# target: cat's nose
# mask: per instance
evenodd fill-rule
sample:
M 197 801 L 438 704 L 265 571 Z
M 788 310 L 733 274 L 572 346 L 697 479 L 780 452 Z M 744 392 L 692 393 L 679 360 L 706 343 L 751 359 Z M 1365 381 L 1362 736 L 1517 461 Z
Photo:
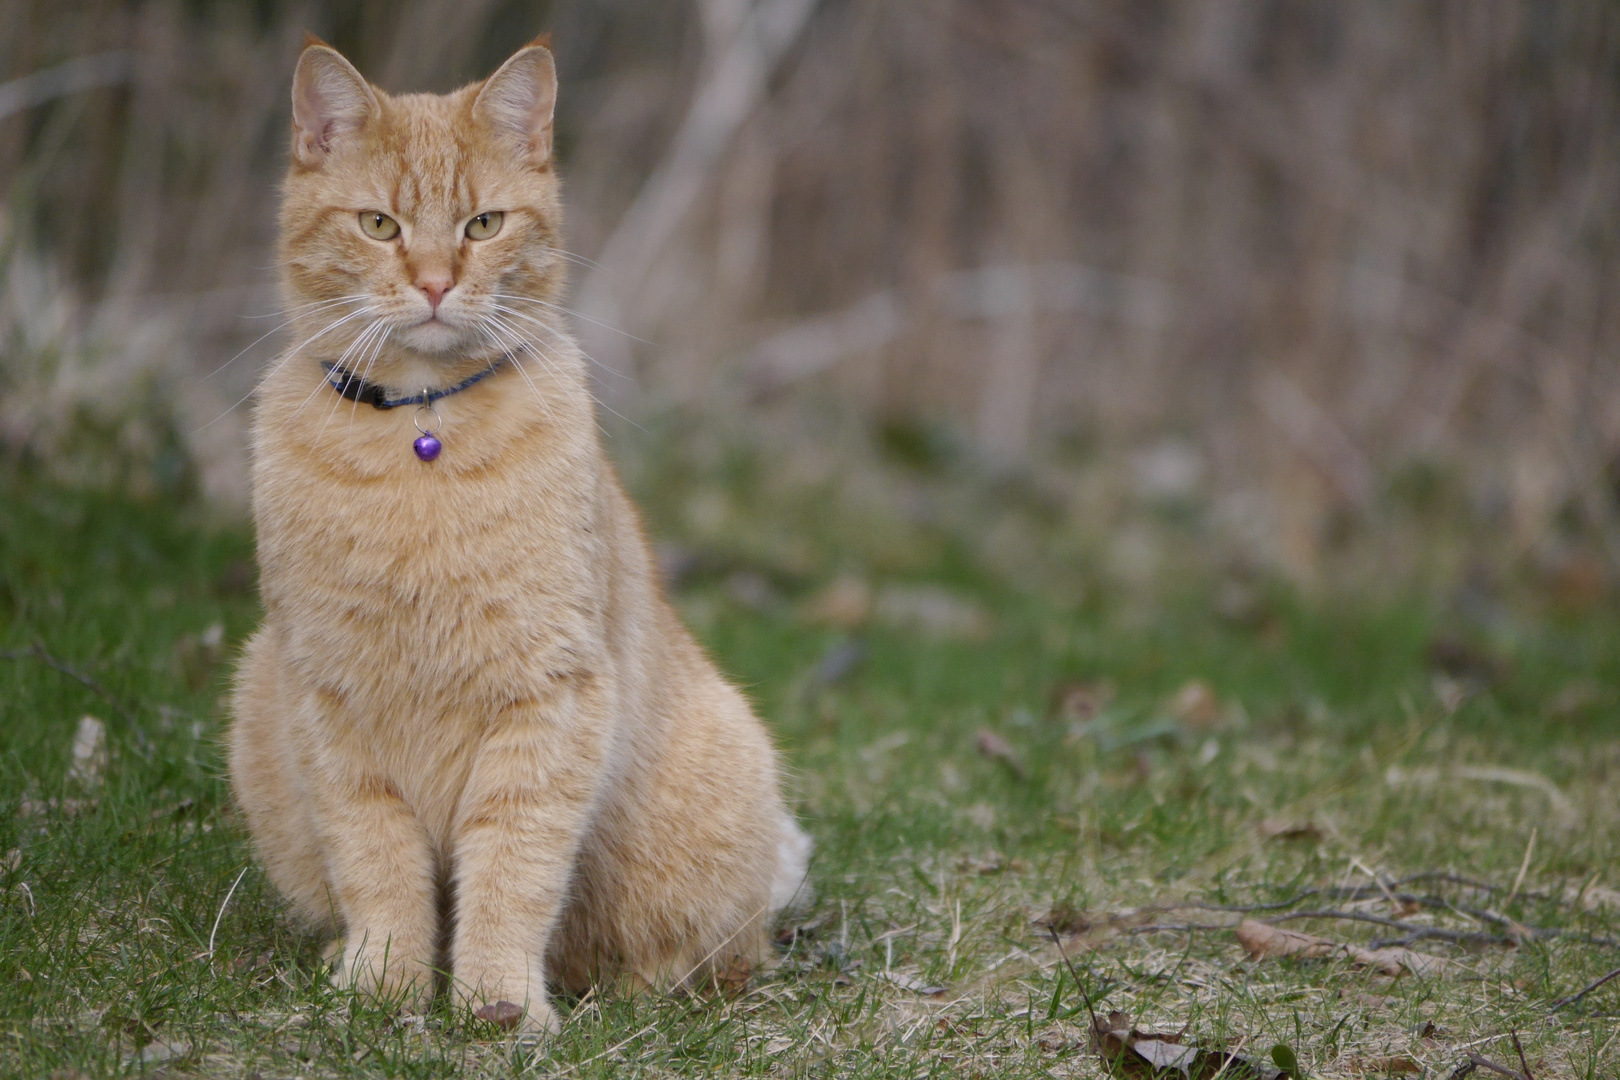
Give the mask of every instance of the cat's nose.
M 443 298 L 451 289 L 454 283 L 449 276 L 425 275 L 417 279 L 416 286 L 423 291 L 429 300 L 432 310 L 436 312 Z

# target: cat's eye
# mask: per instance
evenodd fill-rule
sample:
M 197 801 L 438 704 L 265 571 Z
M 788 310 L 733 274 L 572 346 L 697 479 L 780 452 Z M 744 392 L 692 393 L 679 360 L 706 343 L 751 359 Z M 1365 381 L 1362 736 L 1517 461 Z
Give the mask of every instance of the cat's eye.
M 488 211 L 474 217 L 468 222 L 465 232 L 467 237 L 474 240 L 484 240 L 495 236 L 501 229 L 505 213 L 498 211 Z
M 400 230 L 399 225 L 392 217 L 379 211 L 362 211 L 359 215 L 360 226 L 367 236 L 379 241 L 388 241 L 398 237 Z

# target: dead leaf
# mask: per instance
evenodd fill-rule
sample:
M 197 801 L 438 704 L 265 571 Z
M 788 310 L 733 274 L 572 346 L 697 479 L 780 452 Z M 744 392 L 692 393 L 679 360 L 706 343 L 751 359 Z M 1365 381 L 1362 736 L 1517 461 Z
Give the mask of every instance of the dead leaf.
M 525 1014 L 522 1006 L 508 1000 L 500 1000 L 494 1003 L 485 1005 L 476 1010 L 474 1014 L 476 1018 L 490 1022 L 504 1029 L 511 1030 L 517 1028 Z
M 1410 1057 L 1400 1056 L 1376 1056 L 1372 1057 L 1351 1058 L 1348 1064 L 1352 1070 L 1364 1073 L 1403 1074 L 1419 1074 L 1423 1071 L 1422 1066 Z
M 1451 678 L 1488 686 L 1498 681 L 1504 673 L 1504 663 L 1498 657 L 1455 636 L 1443 634 L 1432 639 L 1426 647 L 1425 658 L 1431 668 Z
M 1608 595 L 1610 584 L 1609 569 L 1604 559 L 1588 551 L 1573 551 L 1566 554 L 1546 570 L 1547 590 L 1557 605 L 1568 610 L 1579 611 L 1586 610 L 1601 602 Z
M 716 991 L 726 997 L 734 997 L 743 992 L 755 974 L 755 967 L 750 961 L 740 958 L 734 958 L 723 967 L 712 972 L 711 980 Z
M 1114 1010 L 1105 1018 L 1095 1018 L 1091 1037 L 1094 1047 L 1112 1074 L 1134 1080 L 1156 1080 L 1179 1077 L 1183 1080 L 1212 1080 L 1216 1075 L 1226 1080 L 1279 1080 L 1289 1074 L 1256 1058 L 1219 1049 L 1205 1048 L 1182 1042 L 1181 1036 L 1145 1032 L 1135 1029 L 1128 1014 Z
M 803 614 L 806 620 L 813 623 L 832 625 L 847 630 L 855 630 L 865 623 L 871 612 L 872 602 L 871 589 L 863 579 L 849 575 L 841 575 L 806 604 Z
M 1445 969 L 1449 962 L 1442 958 L 1397 947 L 1372 950 L 1279 927 L 1252 919 L 1244 919 L 1235 930 L 1237 938 L 1254 960 L 1294 957 L 1323 959 L 1341 956 L 1358 966 L 1368 967 L 1394 977 L 1407 972 L 1418 975 L 1437 975 Z
M 1008 766 L 1019 780 L 1027 779 L 1027 771 L 1010 743 L 1004 738 L 990 729 L 982 729 L 976 737 L 976 745 L 979 753 L 990 759 L 999 761 Z
M 949 987 L 938 985 L 930 985 L 913 976 L 895 971 L 887 971 L 878 973 L 878 977 L 900 988 L 925 997 L 940 998 L 949 992 Z
M 179 817 L 188 813 L 195 806 L 195 800 L 188 797 L 176 802 L 154 810 L 149 815 L 149 820 L 158 821 L 171 816 Z
M 1173 718 L 1186 727 L 1201 730 L 1212 728 L 1220 719 L 1219 702 L 1213 689 L 1208 682 L 1196 678 L 1182 686 L 1167 704 L 1167 710 Z
M 20 866 L 22 858 L 21 850 L 15 848 L 8 851 L 0 862 L 0 867 L 7 871 L 16 871 Z
M 1106 682 L 1083 681 L 1060 684 L 1055 690 L 1052 697 L 1052 712 L 1059 718 L 1073 724 L 1087 724 L 1096 719 L 1113 700 L 1115 692 L 1113 686 Z
M 1270 839 L 1319 841 L 1322 837 L 1322 832 L 1314 823 L 1268 818 L 1259 823 L 1258 830 L 1263 838 Z
M 894 628 L 915 631 L 939 638 L 966 640 L 983 640 L 991 634 L 993 620 L 978 604 L 938 586 L 923 585 L 919 586 L 888 586 L 879 593 L 872 605 L 872 618 Z
M 788 948 L 800 940 L 807 940 L 813 937 L 817 931 L 824 923 L 827 918 L 824 914 L 809 921 L 781 928 L 775 935 L 775 942 L 779 947 Z
M 106 731 L 104 723 L 92 715 L 85 715 L 79 721 L 72 748 L 68 779 L 86 788 L 100 787 L 107 762 Z
M 192 1047 L 188 1041 L 176 1039 L 172 1040 L 158 1039 L 146 1045 L 133 1059 L 143 1064 L 154 1064 L 184 1057 L 190 1053 Z
M 958 858 L 955 865 L 959 871 L 973 873 L 986 876 L 1002 872 L 1010 867 L 1007 861 L 1000 852 L 990 851 L 982 858 L 964 855 Z
M 1056 904 L 1045 914 L 1033 920 L 1033 924 L 1063 936 L 1070 936 L 1088 931 L 1092 928 L 1092 923 L 1085 914 L 1068 904 Z
M 1342 1001 L 1351 1001 L 1367 1009 L 1376 1009 L 1388 1007 L 1390 998 L 1385 995 L 1355 991 L 1341 987 L 1338 992 L 1338 998 Z

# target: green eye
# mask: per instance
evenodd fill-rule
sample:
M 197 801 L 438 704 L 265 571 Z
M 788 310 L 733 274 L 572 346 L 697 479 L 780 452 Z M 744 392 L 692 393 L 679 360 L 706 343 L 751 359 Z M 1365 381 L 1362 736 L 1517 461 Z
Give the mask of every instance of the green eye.
M 467 237 L 474 240 L 484 240 L 495 236 L 501 229 L 505 213 L 498 211 L 480 213 L 468 222 L 465 232 Z
M 381 241 L 389 241 L 398 236 L 400 231 L 398 223 L 391 217 L 379 211 L 360 211 L 359 220 L 362 230 L 371 238 Z

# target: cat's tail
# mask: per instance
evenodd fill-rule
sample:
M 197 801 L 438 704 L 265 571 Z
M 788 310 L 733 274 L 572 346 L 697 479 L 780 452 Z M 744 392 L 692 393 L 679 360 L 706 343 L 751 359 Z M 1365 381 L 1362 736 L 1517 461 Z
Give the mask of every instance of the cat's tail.
M 808 876 L 808 865 L 814 846 L 812 839 L 787 813 L 780 818 L 777 848 L 777 866 L 771 889 L 769 918 L 771 922 L 784 914 L 795 915 L 808 910 L 814 902 L 814 892 Z

